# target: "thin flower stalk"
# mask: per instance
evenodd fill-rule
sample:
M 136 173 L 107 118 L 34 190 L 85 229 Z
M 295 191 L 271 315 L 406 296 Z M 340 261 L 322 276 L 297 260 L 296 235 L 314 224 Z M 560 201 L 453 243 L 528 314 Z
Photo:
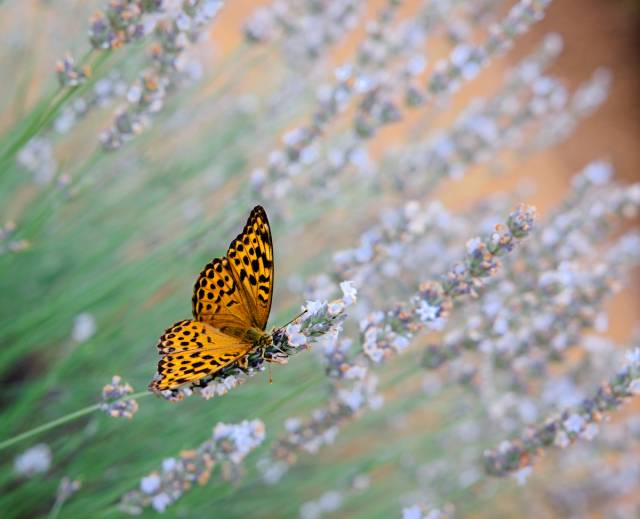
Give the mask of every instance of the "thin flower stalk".
M 377 410 L 382 404 L 382 399 L 378 392 L 378 379 L 365 365 L 357 361 L 347 361 L 344 356 L 338 370 L 333 371 L 328 368 L 328 373 L 331 384 L 331 393 L 327 404 L 314 410 L 309 419 L 289 418 L 284 424 L 287 432 L 275 441 L 271 447 L 269 457 L 260 460 L 258 467 L 262 474 L 264 482 L 275 485 L 297 460 L 300 453 L 315 454 L 324 446 L 334 443 L 341 428 L 368 408 Z M 341 348 L 343 352 L 348 348 L 349 342 L 335 340 L 333 348 Z M 326 352 L 330 355 L 332 350 L 329 346 Z
M 80 481 L 72 479 L 66 476 L 61 479 L 56 492 L 56 497 L 49 515 L 49 519 L 55 519 L 59 514 L 63 506 L 73 495 L 79 491 L 82 485 Z
M 90 43 L 95 49 L 104 50 L 112 50 L 120 48 L 129 42 L 141 40 L 149 33 L 148 15 L 155 14 L 162 11 L 165 4 L 164 0 L 141 0 L 137 1 L 123 0 L 110 0 L 105 6 L 103 11 L 96 12 L 91 18 L 88 31 Z
M 597 434 L 600 423 L 608 413 L 617 410 L 634 396 L 640 394 L 640 349 L 636 348 L 628 352 L 626 362 L 620 371 L 591 395 L 574 408 L 567 409 L 548 419 L 543 423 L 526 431 L 517 439 L 504 442 L 496 449 L 484 452 L 484 466 L 487 474 L 500 477 L 515 473 L 532 466 L 541 454 L 555 447 L 565 448 L 580 439 L 590 440 Z
M 613 510 L 621 517 L 634 517 L 633 504 L 628 508 L 627 503 L 634 503 L 632 498 L 640 485 L 640 468 L 637 462 L 637 450 L 640 445 L 640 420 L 636 415 L 624 420 L 619 420 L 604 427 L 598 436 L 589 443 L 577 442 L 572 448 L 559 452 L 555 464 L 563 473 L 562 482 L 546 492 L 546 497 L 555 513 L 565 516 L 577 517 L 586 515 L 590 510 L 599 509 Z M 565 476 L 579 470 L 579 477 L 570 478 Z
M 281 40 L 285 57 L 297 64 L 311 63 L 325 56 L 334 44 L 355 27 L 364 10 L 365 3 L 359 0 L 332 0 L 320 3 L 296 0 L 285 3 L 277 2 L 257 8 L 244 23 L 244 34 L 247 41 L 253 44 L 262 44 Z
M 499 288 L 494 297 L 486 297 L 485 313 L 494 309 L 494 313 L 474 314 L 466 316 L 466 324 L 462 330 L 458 329 L 446 335 L 441 344 L 428 346 L 423 357 L 423 366 L 434 369 L 460 356 L 466 351 L 480 351 L 492 357 L 497 367 L 507 370 L 522 370 L 529 365 L 539 375 L 541 368 L 564 358 L 567 351 L 581 343 L 583 334 L 598 324 L 604 303 L 620 289 L 621 283 L 640 262 L 640 237 L 635 232 L 624 236 L 611 247 L 603 260 L 581 268 L 566 264 L 556 271 L 546 271 L 540 274 L 539 285 L 530 291 L 521 291 L 508 284 L 501 295 Z
M 319 293 L 342 279 L 350 279 L 366 293 L 371 293 L 376 291 L 381 279 L 386 277 L 393 279 L 402 274 L 416 269 L 425 270 L 419 265 L 430 265 L 431 273 L 444 270 L 456 252 L 447 252 L 464 240 L 464 234 L 468 229 L 466 219 L 460 215 L 454 215 L 438 202 L 421 204 L 416 201 L 411 201 L 398 208 L 388 208 L 382 212 L 378 223 L 372 226 L 362 233 L 357 247 L 336 252 L 333 257 L 333 270 L 329 276 L 320 276 L 311 280 L 310 284 L 313 293 Z M 407 264 L 406 258 L 411 258 L 411 265 Z M 377 280 L 373 285 L 370 280 Z
M 83 119 L 87 117 L 94 109 L 103 108 L 111 104 L 115 100 L 126 95 L 127 85 L 118 72 L 114 71 L 105 77 L 98 79 L 89 92 L 75 97 L 72 102 L 64 105 L 61 109 L 59 114 L 53 123 L 53 128 L 57 134 L 67 134 Z
M 183 3 L 182 8 L 161 20 L 154 27 L 155 41 L 151 49 L 151 64 L 127 90 L 127 105 L 119 109 L 111 126 L 101 133 L 100 140 L 105 149 L 112 150 L 120 148 L 124 143 L 140 133 L 148 126 L 154 115 L 163 109 L 167 97 L 178 88 L 181 82 L 189 78 L 180 59 L 190 44 L 196 42 L 206 28 L 214 19 L 224 4 L 223 0 L 191 0 Z
M 388 174 L 386 164 L 394 164 L 390 175 L 395 186 L 406 191 L 431 193 L 444 178 L 460 179 L 473 166 L 491 161 L 502 151 L 522 147 L 527 141 L 526 130 L 539 124 L 549 114 L 556 113 L 564 108 L 567 97 L 566 89 L 558 79 L 543 74 L 544 70 L 552 63 L 562 49 L 561 39 L 555 33 L 546 36 L 537 49 L 505 74 L 503 83 L 497 93 L 485 99 L 479 99 L 470 104 L 447 131 L 431 136 L 424 142 L 389 154 L 377 176 L 382 181 Z
M 410 300 L 410 304 L 399 305 L 385 312 L 376 312 L 369 315 L 361 324 L 364 352 L 372 362 L 377 363 L 403 350 L 417 332 L 423 329 L 438 330 L 442 329 L 456 299 L 466 295 L 475 296 L 479 288 L 485 283 L 486 279 L 496 274 L 500 264 L 498 258 L 509 252 L 531 232 L 535 216 L 535 209 L 521 204 L 509 217 L 506 226 L 499 225 L 492 234 L 483 239 L 477 238 L 468 241 L 466 258 L 437 281 L 425 282 L 421 284 L 419 290 Z
M 418 15 L 409 22 L 392 27 L 398 3 L 392 0 L 381 11 L 358 50 L 353 63 L 346 63 L 336 69 L 336 82 L 331 86 L 322 88 L 319 95 L 320 107 L 314 113 L 311 124 L 299 127 L 284 135 L 285 149 L 275 151 L 269 155 L 268 167 L 254 170 L 252 180 L 254 187 L 262 192 L 263 196 L 283 198 L 294 186 L 294 179 L 305 165 L 307 176 L 320 177 L 322 185 L 326 184 L 327 178 L 335 176 L 351 164 L 360 169 L 366 166 L 367 158 L 362 142 L 371 139 L 381 126 L 398 121 L 401 116 L 400 104 L 416 107 L 422 104 L 419 88 L 415 86 L 415 80 L 425 70 L 424 41 L 442 27 L 458 2 L 452 1 L 426 4 Z M 355 105 L 352 127 L 338 147 L 332 147 L 327 156 L 321 156 L 315 144 L 318 138 L 325 133 L 325 126 L 351 105 Z
M 599 68 L 593 73 L 591 78 L 578 87 L 572 96 L 566 108 L 558 112 L 551 113 L 544 117 L 536 134 L 533 138 L 531 144 L 524 149 L 529 152 L 545 149 L 564 141 L 572 134 L 583 119 L 592 115 L 608 98 L 611 87 L 612 79 L 611 74 L 607 69 Z
M 0 226 L 0 257 L 4 254 L 17 253 L 27 249 L 29 246 L 29 241 L 22 239 L 16 239 L 14 236 L 16 232 L 16 225 L 12 220 Z
M 61 87 L 76 87 L 83 83 L 90 77 L 91 73 L 90 67 L 77 65 L 75 61 L 71 55 L 67 54 L 64 58 L 58 61 L 56 65 L 56 73 Z
M 572 181 L 571 189 L 561 204 L 550 213 L 540 232 L 535 234 L 525 246 L 525 272 L 532 275 L 516 276 L 517 265 L 507 265 L 514 282 L 519 277 L 520 282 L 535 285 L 540 270 L 556 270 L 562 262 L 573 261 L 590 254 L 595 254 L 600 243 L 608 236 L 610 232 L 625 221 L 634 218 L 640 210 L 640 184 L 622 185 L 612 181 L 614 171 L 612 165 L 603 161 L 594 161 L 586 166 Z
M 517 37 L 528 31 L 532 24 L 542 19 L 551 0 L 520 0 L 516 5 L 512 7 L 504 19 L 489 28 L 489 35 L 483 44 L 476 46 L 458 46 L 451 54 L 448 59 L 436 63 L 434 71 L 429 78 L 426 90 L 432 95 L 439 94 L 444 92 L 451 93 L 459 89 L 463 82 L 475 78 L 482 68 L 486 66 L 492 58 L 506 51 L 513 43 Z
M 269 196 L 285 197 L 292 189 L 306 189 L 311 185 L 326 188 L 335 184 L 335 179 L 347 170 L 354 168 L 361 176 L 368 177 L 373 175 L 374 171 L 373 165 L 367 149 L 367 143 L 382 126 L 398 121 L 402 118 L 401 101 L 396 87 L 398 83 L 393 77 L 381 77 L 378 82 L 372 83 L 368 89 L 369 96 L 356 112 L 354 127 L 330 150 L 330 154 L 307 169 L 304 180 L 296 179 L 295 185 L 291 178 L 281 178 L 268 184 L 270 190 L 277 186 L 277 191 L 270 192 Z M 533 1 L 521 0 L 509 13 L 501 23 L 494 26 L 484 44 L 477 47 L 459 46 L 451 52 L 449 66 L 444 62 L 436 66 L 430 77 L 427 90 L 428 94 L 426 105 L 433 105 L 434 99 L 453 93 L 462 83 L 474 79 L 483 67 L 502 51 L 506 50 L 517 36 L 527 31 L 533 22 L 541 19 L 549 0 Z M 408 109 L 426 104 L 425 103 L 405 103 Z M 332 196 L 334 190 L 327 189 L 326 196 Z
M 332 122 L 352 104 L 355 96 L 362 92 L 360 84 L 364 83 L 367 73 L 375 70 L 374 61 L 379 65 L 382 59 L 377 51 L 377 60 L 372 59 L 373 50 L 385 46 L 386 36 L 390 25 L 394 20 L 396 9 L 401 3 L 391 0 L 378 13 L 376 22 L 372 23 L 356 53 L 355 64 L 345 63 L 335 69 L 333 81 L 323 85 L 318 89 L 316 105 L 309 122 L 286 132 L 282 139 L 282 147 L 271 152 L 268 156 L 267 169 L 259 168 L 252 172 L 252 184 L 255 189 L 269 189 L 268 184 L 276 182 L 272 190 L 276 194 L 282 190 L 277 183 L 278 179 L 295 176 L 301 167 L 317 156 L 316 143 L 325 133 Z

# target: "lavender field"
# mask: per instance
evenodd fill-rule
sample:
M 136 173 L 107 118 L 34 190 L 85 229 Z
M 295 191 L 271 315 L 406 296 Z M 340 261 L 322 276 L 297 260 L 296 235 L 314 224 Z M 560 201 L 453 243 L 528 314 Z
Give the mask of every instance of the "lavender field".
M 640 71 L 635 50 L 640 7 L 633 1 L 563 0 L 279 0 L 262 2 L 211 0 L 0 0 L 0 363 L 3 391 L 0 401 L 0 518 L 214 517 L 219 518 L 569 518 L 640 519 L 640 230 L 637 223 L 640 207 Z

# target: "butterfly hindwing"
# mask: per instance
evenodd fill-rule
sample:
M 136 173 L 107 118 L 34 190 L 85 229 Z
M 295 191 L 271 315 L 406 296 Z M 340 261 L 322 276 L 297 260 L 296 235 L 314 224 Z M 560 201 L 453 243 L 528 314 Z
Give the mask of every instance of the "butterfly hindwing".
M 162 356 L 158 364 L 158 373 L 149 387 L 155 391 L 162 391 L 175 388 L 183 384 L 203 378 L 216 372 L 244 356 L 251 350 L 252 343 L 227 335 L 204 323 L 190 320 L 177 322 L 160 337 L 157 347 Z
M 252 325 L 259 329 L 264 330 L 267 323 L 271 307 L 274 276 L 274 265 L 272 240 L 270 228 L 266 213 L 261 206 L 256 206 L 252 211 L 242 232 L 231 243 L 227 253 L 227 257 L 237 281 L 241 285 L 242 291 L 248 297 L 248 305 L 252 320 Z

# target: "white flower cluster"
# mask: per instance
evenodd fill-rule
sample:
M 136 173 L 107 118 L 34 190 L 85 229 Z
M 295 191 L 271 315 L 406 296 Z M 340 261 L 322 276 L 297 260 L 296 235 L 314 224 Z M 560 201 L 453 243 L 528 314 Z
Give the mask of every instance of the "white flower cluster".
M 347 308 L 355 304 L 357 300 L 357 290 L 352 281 L 343 281 L 340 286 L 343 296 L 330 302 L 317 300 L 307 301 L 303 308 L 303 315 L 285 328 L 286 341 L 290 347 L 297 348 L 309 345 L 320 337 L 324 340 L 334 341 L 341 330 L 340 322 L 346 317 L 345 312 Z
M 238 424 L 232 424 L 218 423 L 215 427 L 213 433 L 213 440 L 217 443 L 219 452 L 222 458 L 226 458 L 235 463 L 239 463 L 254 449 L 264 441 L 265 435 L 265 428 L 262 420 L 245 420 Z
M 248 454 L 262 443 L 265 437 L 264 422 L 257 420 L 246 420 L 237 424 L 218 423 L 215 427 L 211 438 L 194 450 L 181 452 L 180 457 L 164 459 L 160 470 L 143 477 L 140 482 L 140 488 L 124 495 L 120 504 L 121 510 L 132 515 L 139 515 L 145 507 L 151 507 L 158 512 L 162 513 L 196 483 L 203 485 L 207 482 L 216 463 L 227 465 L 237 469 Z
M 412 506 L 406 507 L 402 509 L 402 519 L 445 519 L 446 515 L 438 509 L 430 509 L 421 505 L 417 504 Z

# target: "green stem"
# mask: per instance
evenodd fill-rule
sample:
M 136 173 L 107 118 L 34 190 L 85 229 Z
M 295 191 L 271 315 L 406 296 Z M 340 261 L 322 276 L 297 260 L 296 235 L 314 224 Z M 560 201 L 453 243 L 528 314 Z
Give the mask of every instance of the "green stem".
M 0 451 L 5 449 L 21 441 L 69 422 L 77 418 L 84 416 L 100 409 L 102 404 L 98 403 L 81 409 L 58 418 L 12 437 L 0 443 Z M 143 391 L 131 395 L 127 395 L 115 401 L 116 402 L 124 400 L 136 400 L 149 395 L 154 394 L 148 391 Z
M 4 171 L 22 147 L 32 138 L 51 124 L 63 105 L 73 97 L 88 90 L 97 80 L 96 73 L 103 65 L 109 57 L 111 53 L 104 53 L 96 54 L 95 50 L 90 50 L 82 59 L 79 66 L 90 63 L 94 75 L 86 82 L 76 87 L 60 87 L 29 116 L 30 121 L 22 130 L 18 130 L 16 136 L 0 151 L 0 174 Z

